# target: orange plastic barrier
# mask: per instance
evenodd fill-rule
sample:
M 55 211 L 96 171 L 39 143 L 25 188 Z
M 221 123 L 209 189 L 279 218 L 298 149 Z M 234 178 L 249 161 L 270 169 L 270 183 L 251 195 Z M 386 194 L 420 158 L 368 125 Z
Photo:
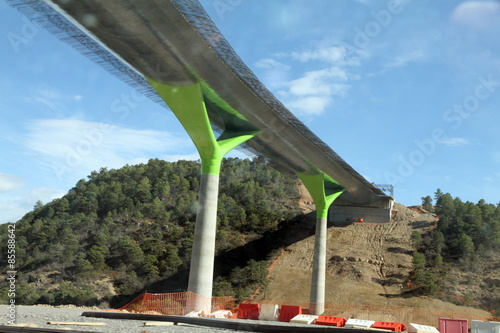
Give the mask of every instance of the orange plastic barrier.
M 346 321 L 346 319 L 341 317 L 321 316 L 319 316 L 316 321 L 316 324 L 320 325 L 331 326 L 343 327 L 345 325 Z
M 297 315 L 302 314 L 302 307 L 300 306 L 286 305 L 282 305 L 278 319 L 279 321 L 286 322 L 290 322 L 291 319 Z
M 417 323 L 429 326 L 438 327 L 438 319 L 441 317 L 446 317 L 454 319 L 458 318 L 471 320 L 490 321 L 500 321 L 500 317 L 496 317 L 493 315 L 483 315 L 438 311 L 425 310 L 417 309 L 399 308 L 365 305 L 352 304 L 324 303 L 325 309 L 323 316 L 327 316 L 349 318 L 363 318 L 368 320 L 388 322 L 396 322 L 403 323 L 407 326 L 411 323 Z M 254 300 L 244 301 L 248 303 L 261 304 L 275 304 L 279 306 L 288 305 L 293 305 L 302 306 L 303 313 L 308 313 L 308 309 L 312 307 L 311 303 L 306 301 L 280 300 Z
M 406 330 L 406 326 L 405 325 L 401 323 L 387 322 L 376 321 L 372 326 L 372 328 L 382 329 L 389 330 L 397 332 L 402 332 Z
M 237 318 L 240 319 L 250 319 L 257 320 L 259 319 L 260 309 L 260 304 L 251 304 L 241 303 L 238 308 L 238 313 Z

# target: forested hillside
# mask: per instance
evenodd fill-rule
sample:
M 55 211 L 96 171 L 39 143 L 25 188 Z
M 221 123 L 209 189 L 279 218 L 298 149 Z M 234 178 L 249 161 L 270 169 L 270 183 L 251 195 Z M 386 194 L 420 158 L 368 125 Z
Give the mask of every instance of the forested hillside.
M 104 169 L 91 173 L 86 180 L 81 180 L 64 197 L 45 204 L 38 202 L 33 210 L 15 224 L 17 285 L 16 304 L 63 304 L 117 306 L 122 305 L 141 292 L 173 292 L 186 290 L 193 235 L 200 175 L 200 163 L 190 161 L 166 162 L 153 158 L 148 163 L 111 170 Z M 331 237 L 339 239 L 330 243 L 329 271 L 337 286 L 352 283 L 380 284 L 384 292 L 372 284 L 361 298 L 366 301 L 373 291 L 376 300 L 393 288 L 405 299 L 426 295 L 459 304 L 465 304 L 500 311 L 500 205 L 465 202 L 437 189 L 434 199 L 429 196 L 422 198 L 422 209 L 436 214 L 438 223 L 430 213 L 430 222 L 393 220 L 388 225 L 359 228 L 336 228 L 332 224 Z M 300 197 L 297 177 L 277 170 L 264 158 L 244 159 L 224 159 L 220 180 L 214 295 L 234 296 L 241 300 L 253 293 L 258 287 L 268 285 L 268 294 L 289 298 L 294 289 L 275 274 L 271 283 L 267 280 L 269 262 L 285 250 L 298 253 L 301 264 L 291 263 L 292 268 L 303 267 L 301 278 L 309 277 L 312 253 L 314 221 L 303 215 L 298 201 Z M 7 253 L 8 224 L 0 225 L 1 253 Z M 351 243 L 362 231 L 368 246 L 356 247 Z M 6 280 L 0 276 L 0 294 L 4 301 L 8 294 Z M 400 230 L 402 237 L 398 246 L 393 245 L 396 230 Z M 7 256 L 1 256 L 0 267 L 7 267 Z M 334 288 L 331 292 L 336 295 L 344 295 Z M 351 283 L 342 282 L 344 274 Z M 402 249 L 412 241 L 413 247 Z M 346 244 L 339 241 L 346 235 Z
M 454 198 L 448 193 L 443 193 L 439 188 L 435 193 L 434 200 L 429 196 L 422 198 L 423 208 L 437 214 L 439 218 L 436 228 L 422 237 L 417 233 L 412 237 L 418 250 L 413 255 L 415 269 L 412 283 L 424 294 L 435 295 L 453 300 L 458 299 L 466 303 L 479 305 L 500 312 L 500 205 L 488 204 L 482 199 L 476 204 L 468 201 L 464 202 L 458 197 Z
M 89 175 L 87 180 L 81 180 L 65 196 L 44 205 L 38 202 L 34 209 L 16 223 L 16 268 L 18 275 L 16 299 L 18 303 L 31 304 L 37 303 L 60 304 L 68 303 L 91 305 L 102 302 L 119 303 L 145 288 L 151 291 L 178 291 L 186 287 L 186 271 L 189 267 L 199 186 L 200 164 L 190 161 L 166 162 L 153 158 L 146 164 L 127 166 L 117 170 L 102 169 Z M 216 252 L 218 256 L 217 280 L 214 293 L 244 297 L 266 278 L 267 264 L 250 258 L 267 259 L 266 247 L 251 248 L 248 243 L 277 230 L 281 224 L 290 223 L 300 213 L 298 206 L 297 178 L 277 171 L 263 158 L 241 160 L 232 158 L 224 160 L 221 172 Z M 0 226 L 2 253 L 6 253 L 7 224 Z M 243 247 L 248 255 L 236 255 L 230 251 Z M 2 256 L 0 266 L 7 267 L 6 257 Z M 5 285 L 0 295 L 6 296 Z

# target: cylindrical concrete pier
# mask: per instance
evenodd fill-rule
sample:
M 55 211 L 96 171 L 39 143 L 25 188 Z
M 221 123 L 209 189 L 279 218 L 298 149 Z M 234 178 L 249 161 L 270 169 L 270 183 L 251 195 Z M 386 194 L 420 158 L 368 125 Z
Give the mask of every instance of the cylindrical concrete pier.
M 191 262 L 189 277 L 188 290 L 199 295 L 190 308 L 191 311 L 203 311 L 207 314 L 211 312 L 211 303 L 213 279 L 215 249 L 216 229 L 217 206 L 219 183 L 219 175 L 215 174 L 202 174 L 201 179 L 198 208 L 198 212 L 196 220 Z
M 314 315 L 321 315 L 324 311 L 325 306 L 326 274 L 326 255 L 327 233 L 327 217 L 318 217 L 316 221 L 315 241 L 311 287 L 310 300 L 310 313 Z

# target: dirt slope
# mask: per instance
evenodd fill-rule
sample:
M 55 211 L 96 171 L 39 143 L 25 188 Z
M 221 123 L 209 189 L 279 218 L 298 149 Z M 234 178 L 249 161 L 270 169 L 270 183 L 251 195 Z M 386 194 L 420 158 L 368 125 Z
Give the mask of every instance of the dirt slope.
M 412 270 L 412 246 L 409 240 L 413 231 L 426 232 L 437 223 L 434 214 L 416 212 L 396 203 L 391 223 L 377 225 L 361 224 L 341 226 L 330 225 L 328 231 L 326 297 L 326 303 L 371 305 L 480 314 L 489 315 L 486 311 L 461 307 L 428 297 L 404 297 L 403 292 Z M 285 248 L 281 256 L 272 267 L 270 275 L 271 281 L 265 291 L 255 297 L 261 299 L 288 301 L 308 301 L 309 297 L 314 243 L 314 236 L 310 236 Z

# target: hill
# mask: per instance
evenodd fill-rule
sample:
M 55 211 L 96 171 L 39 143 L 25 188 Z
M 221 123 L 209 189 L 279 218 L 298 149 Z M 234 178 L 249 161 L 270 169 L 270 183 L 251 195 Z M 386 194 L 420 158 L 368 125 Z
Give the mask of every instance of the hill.
M 40 202 L 15 225 L 17 282 L 16 299 L 19 304 L 61 304 L 121 306 L 143 290 L 154 292 L 173 292 L 186 290 L 193 235 L 200 166 L 198 162 L 180 161 L 171 163 L 153 159 L 147 163 L 114 170 L 101 169 L 81 180 L 65 196 L 44 205 Z M 329 225 L 328 235 L 327 302 L 442 310 L 458 312 L 478 311 L 474 309 L 457 309 L 458 304 L 493 310 L 500 309 L 500 279 L 498 250 L 500 246 L 500 205 L 463 203 L 457 198 L 450 200 L 449 195 L 438 192 L 435 207 L 427 199 L 425 209 L 412 210 L 396 203 L 392 220 L 386 224 Z M 256 298 L 289 301 L 308 301 L 314 241 L 314 205 L 307 191 L 296 176 L 280 172 L 268 161 L 262 158 L 250 160 L 224 159 L 220 182 L 214 292 L 215 296 L 230 295 L 242 300 L 259 291 Z M 0 239 L 3 254 L 7 251 L 8 224 L 0 225 Z M 5 303 L 8 288 L 5 277 L 1 275 L 0 294 Z M 0 266 L 7 267 L 7 257 L 2 256 Z
M 15 224 L 16 248 L 16 269 L 19 273 L 16 297 L 18 303 L 29 305 L 34 303 L 92 305 L 100 303 L 118 305 L 142 290 L 176 291 L 186 289 L 186 272 L 189 267 L 196 209 L 196 198 L 199 188 L 200 163 L 184 161 L 170 163 L 154 159 L 145 164 L 126 166 L 117 170 L 102 169 L 91 173 L 86 180 L 81 180 L 65 196 L 44 205 L 39 202 L 31 211 Z M 265 247 L 255 247 L 252 241 L 278 229 L 282 223 L 291 223 L 300 213 L 297 204 L 296 178 L 278 171 L 262 157 L 251 160 L 227 159 L 223 162 L 219 197 L 217 242 L 218 278 L 215 293 L 232 293 L 243 299 L 252 289 L 251 285 L 260 282 L 254 279 L 244 279 L 245 269 L 265 271 L 265 264 L 256 262 L 266 259 Z M 7 251 L 8 224 L 0 226 L 2 253 Z M 2 278 L 1 295 L 6 298 L 6 280 Z M 2 255 L 0 266 L 7 267 L 7 257 Z
M 423 211 L 418 212 L 396 203 L 391 223 L 374 225 L 372 224 L 330 225 L 328 230 L 326 302 L 336 304 L 354 304 L 453 312 L 483 315 L 492 315 L 486 310 L 495 307 L 500 295 L 498 288 L 487 288 L 500 278 L 498 267 L 498 256 L 487 258 L 492 260 L 479 261 L 475 264 L 481 268 L 475 271 L 464 270 L 464 266 L 447 262 L 444 276 L 441 276 L 440 286 L 454 285 L 455 289 L 445 289 L 447 295 L 440 290 L 432 293 L 419 289 L 412 280 L 415 276 L 414 254 L 417 250 L 412 238 L 429 235 L 438 226 L 438 218 L 435 214 Z M 314 236 L 309 236 L 284 248 L 281 256 L 276 260 L 269 275 L 270 281 L 266 288 L 256 295 L 256 299 L 263 299 L 289 301 L 309 301 L 309 288 L 311 281 L 312 260 L 314 248 Z M 302 232 L 308 233 L 305 227 Z

